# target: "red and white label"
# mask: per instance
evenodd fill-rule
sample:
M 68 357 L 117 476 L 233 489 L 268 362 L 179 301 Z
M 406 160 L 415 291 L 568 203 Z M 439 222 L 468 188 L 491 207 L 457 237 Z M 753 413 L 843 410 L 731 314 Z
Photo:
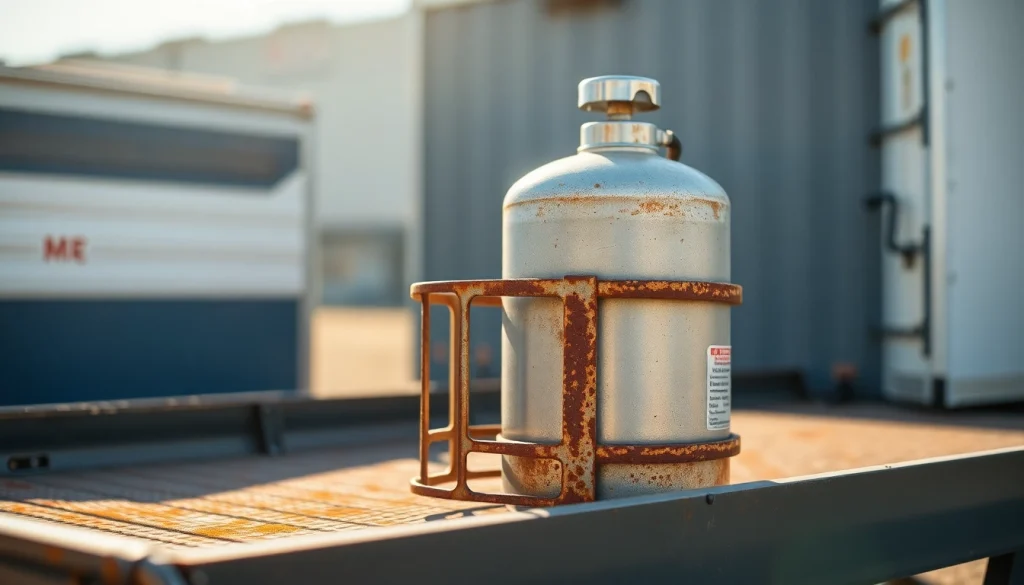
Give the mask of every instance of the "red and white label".
M 709 346 L 707 350 L 707 430 L 728 430 L 730 426 L 731 410 L 731 346 Z

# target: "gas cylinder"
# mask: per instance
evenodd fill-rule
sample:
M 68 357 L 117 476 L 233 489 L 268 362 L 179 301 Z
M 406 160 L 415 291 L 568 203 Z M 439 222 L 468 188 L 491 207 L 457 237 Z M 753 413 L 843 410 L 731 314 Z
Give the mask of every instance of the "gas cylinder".
M 603 76 L 583 80 L 578 87 L 578 107 L 587 112 L 604 112 L 607 119 L 583 124 L 578 153 L 540 167 L 521 178 L 508 191 L 503 203 L 503 278 L 561 278 L 567 275 L 589 275 L 611 280 L 686 281 L 730 282 L 730 200 L 720 185 L 706 175 L 678 161 L 679 143 L 672 133 L 632 117 L 661 107 L 660 83 L 653 79 L 630 76 Z M 605 299 L 600 299 L 597 342 L 597 444 L 684 444 L 722 440 L 730 437 L 731 362 L 729 306 L 718 303 L 688 303 L 657 299 Z M 501 440 L 557 444 L 562 434 L 562 302 L 552 298 L 505 298 L 502 302 Z M 729 457 L 687 463 L 603 464 L 595 477 L 598 499 L 717 485 L 729 482 Z M 558 495 L 562 477 L 559 466 L 538 467 L 535 460 L 503 455 L 502 482 L 507 492 L 546 497 Z

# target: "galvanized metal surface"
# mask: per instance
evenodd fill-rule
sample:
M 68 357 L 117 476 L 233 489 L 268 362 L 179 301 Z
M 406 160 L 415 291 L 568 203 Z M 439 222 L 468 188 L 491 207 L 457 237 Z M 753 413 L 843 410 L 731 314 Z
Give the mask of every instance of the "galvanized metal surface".
M 689 300 L 733 305 L 742 302 L 742 288 L 733 284 L 689 281 L 600 281 L 594 276 L 567 276 L 561 279 L 523 279 L 416 283 L 411 288 L 411 296 L 422 304 L 421 359 L 420 474 L 410 482 L 414 493 L 443 498 L 520 505 L 547 506 L 614 497 L 723 484 L 729 480 L 727 458 L 739 453 L 739 437 L 726 434 L 702 441 L 641 441 L 631 445 L 628 437 L 610 445 L 599 437 L 602 410 L 599 388 L 599 298 L 605 303 L 620 296 L 633 299 L 632 303 Z M 561 319 L 556 319 L 551 333 L 559 339 L 556 355 L 561 357 L 561 364 L 539 364 L 561 373 L 562 382 L 542 389 L 541 399 L 557 411 L 556 442 L 523 435 L 506 417 L 509 398 L 502 398 L 503 417 L 498 440 L 480 440 L 500 430 L 493 425 L 469 425 L 470 309 L 477 298 L 492 306 L 501 306 L 524 297 L 551 297 L 561 302 Z M 451 379 L 449 421 L 443 429 L 430 429 L 430 310 L 433 299 L 449 307 L 455 328 L 450 343 L 451 355 L 456 356 L 456 374 Z M 484 493 L 470 488 L 467 480 L 492 474 L 468 471 L 468 458 L 472 452 L 503 455 L 502 475 L 506 494 Z M 447 442 L 452 465 L 442 474 L 430 474 L 428 468 L 432 443 Z M 503 388 L 503 397 L 530 401 Z M 452 488 L 437 487 L 454 481 Z
M 878 121 L 878 46 L 865 27 L 878 9 L 873 0 L 843 2 L 631 0 L 586 12 L 552 15 L 542 0 L 507 0 L 426 12 L 425 214 L 424 279 L 499 278 L 501 196 L 524 172 L 575 150 L 578 127 L 593 115 L 566 109 L 574 98 L 573 80 L 606 73 L 633 72 L 659 79 L 667 108 L 649 115 L 647 120 L 674 130 L 685 146 L 683 161 L 713 176 L 732 198 L 732 280 L 743 283 L 748 301 L 733 313 L 734 368 L 739 372 L 801 369 L 815 388 L 830 388 L 832 366 L 838 362 L 855 366 L 859 390 L 877 388 L 880 351 L 868 328 L 879 320 L 877 222 L 861 210 L 861 198 L 878 187 L 878 161 L 865 140 Z M 500 318 L 482 313 L 473 326 L 474 350 L 485 343 L 495 350 L 500 342 Z M 434 341 L 448 338 L 438 311 Z M 442 359 L 433 364 L 435 376 L 443 379 L 448 365 Z

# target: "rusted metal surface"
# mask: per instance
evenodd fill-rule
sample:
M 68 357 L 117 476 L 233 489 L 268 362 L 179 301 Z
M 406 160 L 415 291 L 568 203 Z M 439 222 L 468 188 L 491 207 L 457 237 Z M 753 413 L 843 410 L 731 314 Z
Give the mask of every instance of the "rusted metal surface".
M 561 279 L 472 280 L 416 283 L 411 288 L 411 296 L 422 303 L 421 366 L 420 474 L 410 481 L 412 493 L 440 498 L 515 505 L 546 506 L 597 500 L 598 478 L 603 464 L 637 466 L 630 481 L 635 485 L 696 486 L 689 478 L 700 478 L 707 485 L 728 482 L 728 459 L 741 451 L 739 437 L 733 434 L 726 440 L 687 444 L 653 445 L 599 445 L 597 439 L 597 364 L 598 298 L 644 299 L 741 304 L 742 288 L 734 284 L 694 281 L 599 280 L 593 276 L 567 276 Z M 554 297 L 562 300 L 562 433 L 557 445 L 507 440 L 499 436 L 499 426 L 469 426 L 470 308 L 473 304 L 500 307 L 502 297 Z M 430 373 L 429 369 L 430 305 L 436 302 L 449 308 L 451 315 L 451 355 L 459 357 L 451 371 L 449 424 L 439 429 L 429 429 Z M 468 479 L 499 476 L 499 471 L 469 472 L 466 461 L 470 453 L 502 454 L 507 478 L 514 476 L 513 491 L 544 494 L 538 497 L 511 493 L 484 493 L 470 489 Z M 448 442 L 451 465 L 442 473 L 430 475 L 427 468 L 432 443 Z M 727 460 L 720 464 L 702 465 L 717 460 Z
M 742 287 L 731 283 L 651 281 L 623 280 L 625 281 L 602 281 L 599 285 L 598 296 L 602 298 L 634 298 L 718 302 L 731 305 L 738 305 L 742 303 Z
M 732 457 L 740 453 L 740 437 L 734 434 L 724 441 L 678 445 L 660 445 L 623 446 L 611 445 L 599 446 L 597 450 L 597 462 L 602 463 L 629 463 L 633 464 L 684 463 L 713 460 L 725 457 Z
M 563 384 L 563 437 L 561 445 L 565 450 L 565 458 L 559 458 L 563 465 L 563 484 L 558 503 L 569 503 L 595 500 L 596 480 L 596 440 L 597 430 L 596 397 L 597 373 L 596 368 L 597 336 L 597 277 L 567 277 L 565 281 L 566 293 L 563 297 L 564 307 Z

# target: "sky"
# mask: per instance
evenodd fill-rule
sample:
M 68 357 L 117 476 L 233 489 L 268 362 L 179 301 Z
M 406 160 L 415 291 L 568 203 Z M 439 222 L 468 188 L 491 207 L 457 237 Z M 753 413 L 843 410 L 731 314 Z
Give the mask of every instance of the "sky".
M 346 22 L 386 17 L 400 13 L 409 7 L 411 0 L 0 0 L 0 58 L 6 65 L 24 65 L 49 61 L 65 53 L 90 51 L 106 54 L 142 50 L 169 39 L 199 36 L 215 39 L 254 35 L 271 30 L 282 23 L 322 18 L 335 22 Z

